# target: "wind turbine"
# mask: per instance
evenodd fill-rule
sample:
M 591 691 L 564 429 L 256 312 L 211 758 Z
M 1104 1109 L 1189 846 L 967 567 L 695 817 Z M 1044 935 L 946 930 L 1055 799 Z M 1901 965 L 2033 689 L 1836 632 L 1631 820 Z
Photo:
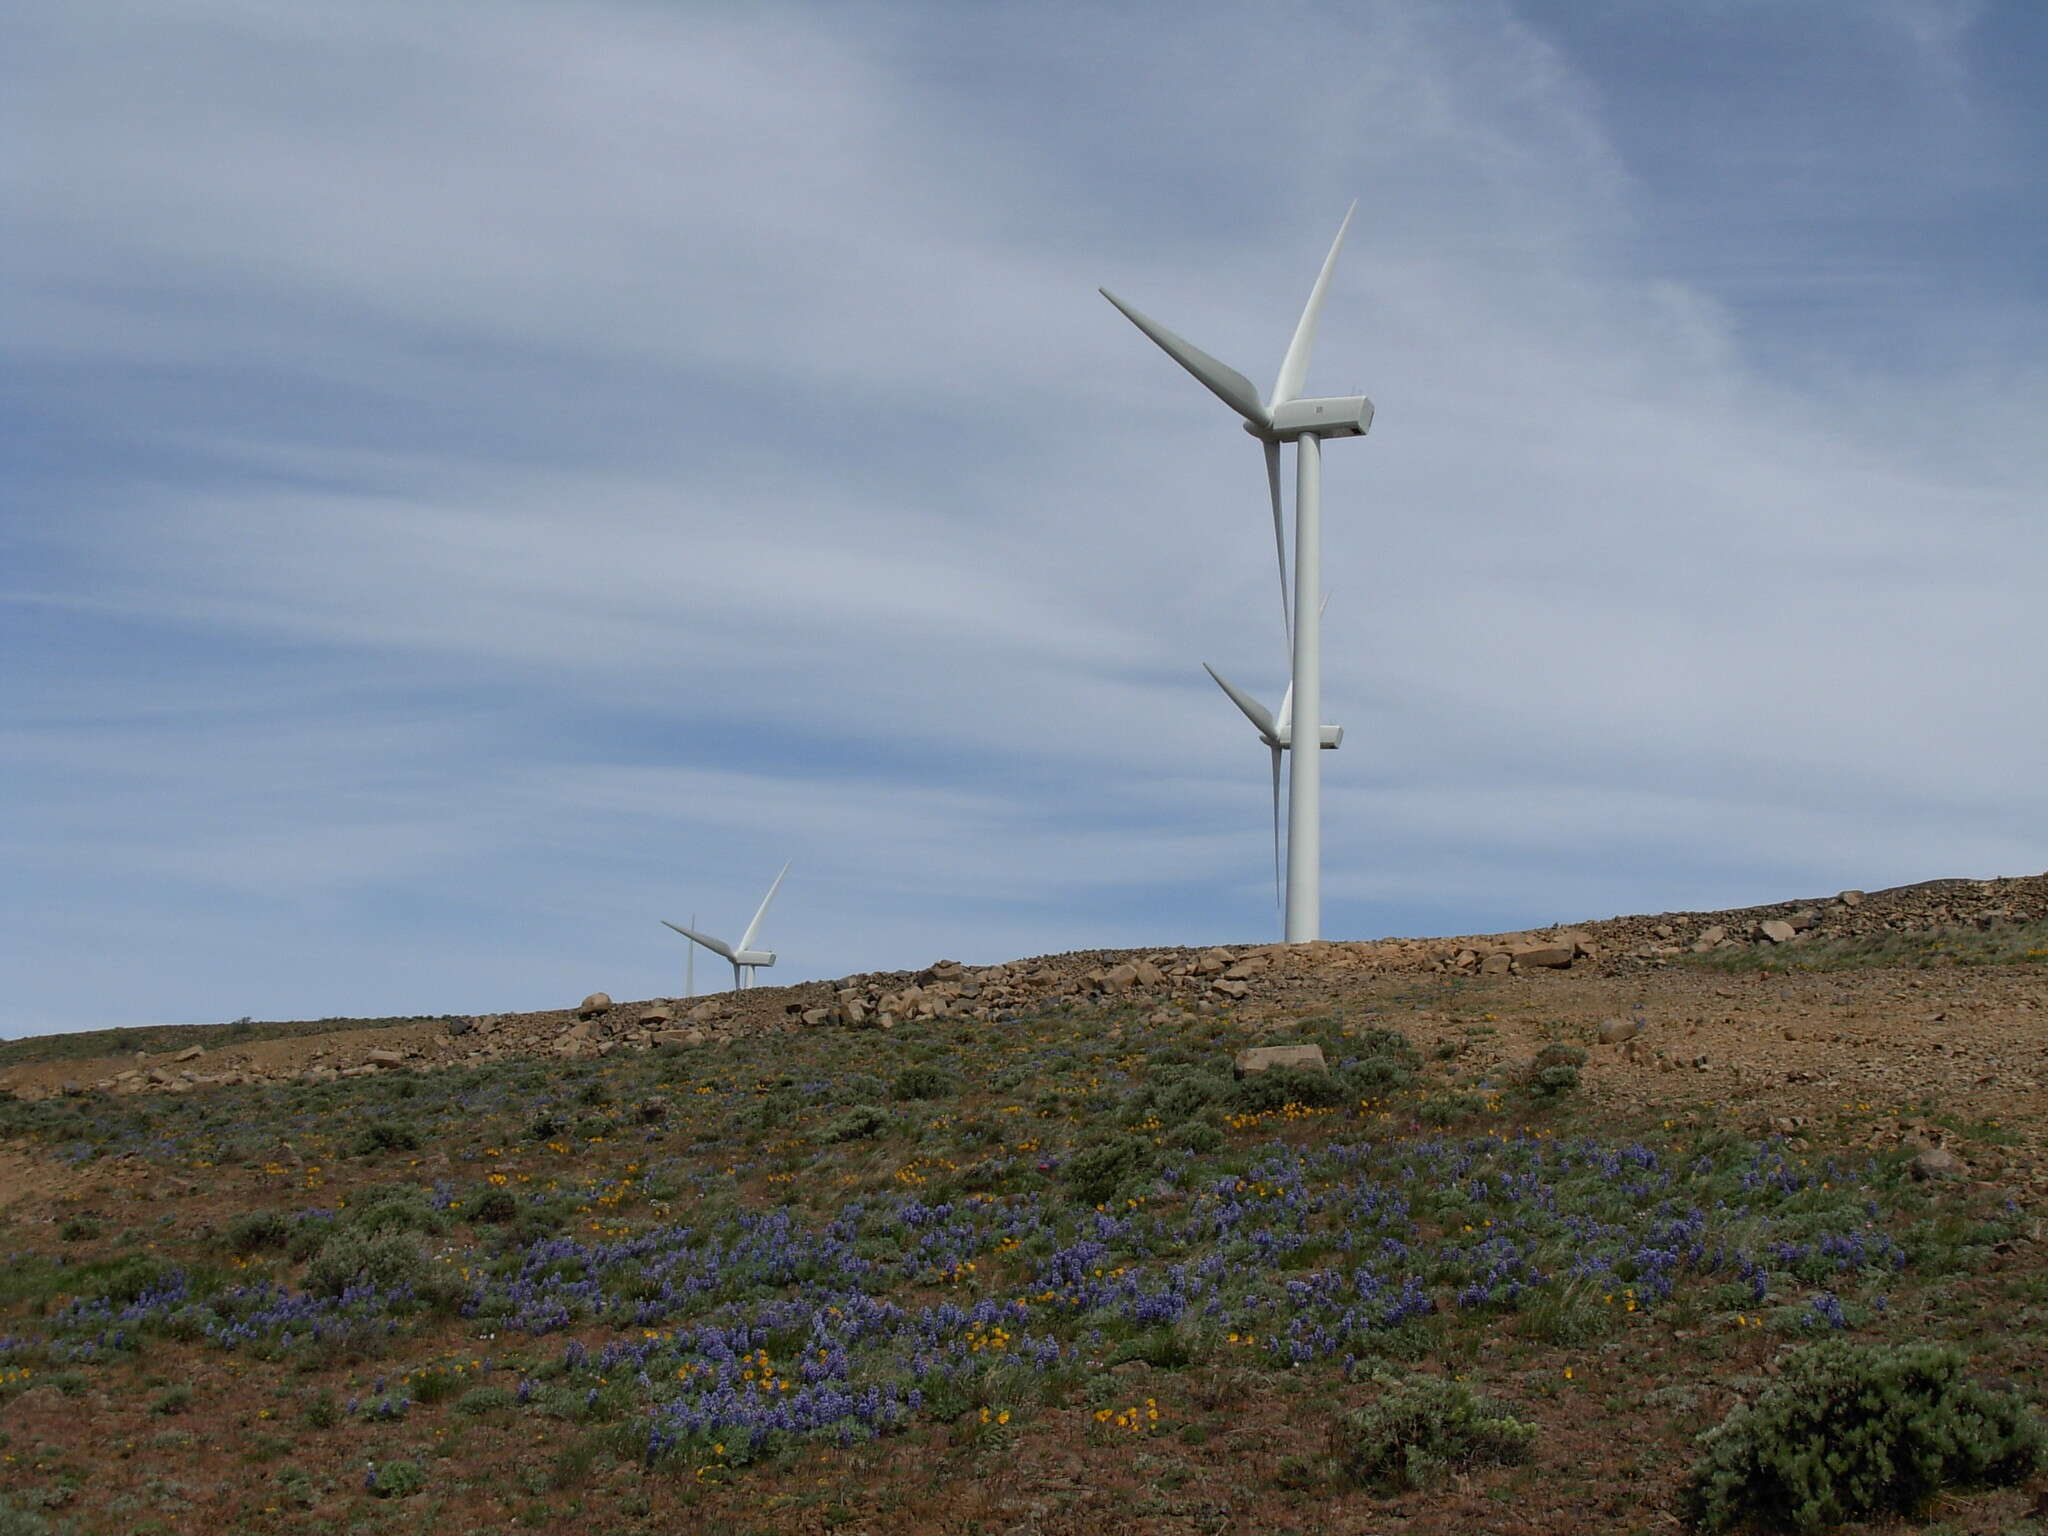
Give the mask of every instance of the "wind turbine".
M 1273 840 L 1276 905 L 1282 905 L 1283 880 L 1281 798 L 1281 754 L 1292 746 L 1293 688 L 1289 683 L 1276 716 L 1250 695 L 1230 682 L 1205 662 L 1205 670 L 1252 724 L 1271 752 Z M 1334 750 L 1342 745 L 1344 727 L 1325 724 L 1320 729 L 1319 745 L 1322 750 Z M 1319 614 L 1327 605 L 1327 594 L 1319 608 Z
M 1357 205 L 1346 215 L 1310 293 L 1269 398 L 1262 401 L 1249 379 L 1101 289 L 1102 295 L 1182 367 L 1244 419 L 1245 430 L 1263 444 L 1280 571 L 1283 611 L 1291 615 L 1292 676 L 1291 693 L 1295 714 L 1315 722 L 1321 719 L 1320 443 L 1323 438 L 1365 436 L 1373 419 L 1373 404 L 1365 397 L 1304 398 L 1301 394 L 1321 310 L 1333 268 Z M 1295 753 L 1291 757 L 1287 818 L 1285 941 L 1306 942 L 1320 937 L 1320 752 Z M 1288 441 L 1296 444 L 1295 553 L 1291 594 L 1280 484 L 1280 449 Z
M 790 866 L 786 863 L 776 877 L 736 947 L 694 930 L 662 919 L 663 925 L 727 960 L 733 966 L 736 991 L 750 987 L 755 983 L 754 973 L 760 968 L 774 966 L 777 957 L 773 951 L 755 950 L 752 946 L 769 906 Z

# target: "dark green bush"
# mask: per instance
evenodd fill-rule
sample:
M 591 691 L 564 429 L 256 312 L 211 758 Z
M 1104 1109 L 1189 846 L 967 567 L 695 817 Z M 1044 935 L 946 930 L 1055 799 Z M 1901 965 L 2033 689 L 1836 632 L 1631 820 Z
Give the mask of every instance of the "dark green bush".
M 418 1132 L 408 1123 L 388 1120 L 375 1120 L 364 1126 L 352 1145 L 352 1150 L 358 1155 L 370 1155 L 387 1151 L 417 1151 L 421 1144 Z
M 246 1256 L 268 1249 L 283 1250 L 291 1239 L 291 1224 L 282 1213 L 274 1211 L 247 1212 L 231 1221 L 223 1235 L 224 1245 L 234 1254 Z
M 497 1224 L 512 1220 L 518 1213 L 518 1200 L 508 1189 L 493 1187 L 480 1196 L 469 1209 L 474 1221 Z
M 1121 1136 L 1077 1149 L 1059 1170 L 1061 1179 L 1067 1184 L 1076 1199 L 1091 1206 L 1111 1200 L 1125 1184 L 1143 1173 L 1152 1161 L 1153 1149 L 1149 1140 L 1133 1136 Z
M 871 1137 L 883 1129 L 888 1122 L 887 1112 L 871 1103 L 850 1107 L 825 1125 L 820 1133 L 822 1140 L 829 1142 L 844 1142 Z
M 1728 1531 L 1750 1520 L 1808 1533 L 1873 1511 L 1911 1513 L 1944 1485 L 2004 1485 L 2021 1481 L 2048 1462 L 2048 1436 L 2037 1417 L 2012 1394 L 1992 1391 L 1965 1379 L 1966 1357 L 1956 1348 L 1934 1344 L 1864 1345 L 1834 1339 L 1793 1351 L 1776 1381 L 1751 1404 L 1739 1407 L 1701 1439 L 1704 1451 L 1680 1497 L 1687 1521 L 1708 1532 Z
M 1338 1074 L 1348 1092 L 1355 1097 L 1363 1097 L 1410 1087 L 1416 1081 L 1416 1074 L 1412 1065 L 1403 1058 L 1390 1054 L 1374 1054 L 1345 1065 Z
M 400 1460 L 372 1466 L 365 1478 L 365 1488 L 378 1497 L 404 1498 L 420 1492 L 427 1484 L 426 1474 L 418 1464 L 412 1461 Z
M 1575 1090 L 1580 1086 L 1581 1069 L 1587 1058 L 1586 1050 L 1576 1047 L 1553 1043 L 1543 1047 L 1530 1062 L 1524 1083 L 1532 1097 L 1553 1098 Z
M 1524 1460 L 1536 1431 L 1472 1391 L 1465 1383 L 1429 1375 L 1401 1378 L 1382 1378 L 1381 1396 L 1351 1416 L 1345 1432 L 1339 1458 L 1346 1472 L 1360 1485 L 1385 1492 L 1423 1488 L 1449 1470 L 1484 1463 L 1511 1464 Z
M 465 1393 L 455 1402 L 455 1411 L 470 1416 L 477 1416 L 514 1407 L 518 1401 L 511 1390 L 497 1386 L 480 1386 Z
M 1215 1073 L 1191 1073 L 1157 1089 L 1153 1096 L 1153 1106 L 1162 1121 L 1170 1124 L 1188 1119 L 1210 1105 L 1221 1101 L 1230 1094 L 1233 1086 L 1229 1079 Z
M 897 1101 L 911 1101 L 947 1097 L 953 1090 L 952 1080 L 940 1069 L 926 1065 L 911 1065 L 899 1071 L 890 1086 L 890 1096 Z
M 1221 1149 L 1226 1139 L 1222 1131 L 1216 1126 L 1204 1120 L 1190 1119 L 1175 1126 L 1165 1134 L 1168 1145 L 1197 1154 L 1209 1153 Z
M 1273 1067 L 1246 1076 L 1234 1086 L 1232 1104 L 1241 1113 L 1259 1113 L 1279 1109 L 1290 1103 L 1310 1108 L 1337 1107 L 1350 1097 L 1343 1082 L 1327 1071 L 1286 1067 Z

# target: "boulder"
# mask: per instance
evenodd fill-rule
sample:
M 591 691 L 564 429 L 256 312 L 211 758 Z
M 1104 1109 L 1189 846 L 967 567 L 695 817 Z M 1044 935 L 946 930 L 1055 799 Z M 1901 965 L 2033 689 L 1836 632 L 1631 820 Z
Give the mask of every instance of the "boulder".
M 667 1027 L 673 1020 L 673 1012 L 668 1005 L 656 1003 L 643 1006 L 635 1016 L 635 1024 L 643 1028 L 656 1028 Z
M 364 1059 L 367 1064 L 383 1066 L 400 1066 L 407 1060 L 402 1052 L 378 1047 L 367 1052 Z
M 1798 931 L 1788 922 L 1776 918 L 1758 923 L 1757 930 L 1759 936 L 1779 944 L 1789 942 Z
M 1212 990 L 1234 999 L 1242 999 L 1249 993 L 1249 985 L 1241 980 L 1219 979 L 1211 984 Z
M 1956 1179 L 1963 1178 L 1967 1169 L 1961 1158 L 1947 1148 L 1933 1147 L 1919 1153 L 1910 1164 L 1910 1175 L 1917 1180 Z
M 1813 908 L 1805 908 L 1791 914 L 1786 921 L 1795 932 L 1807 932 L 1817 927 L 1821 920 L 1821 913 Z
M 204 1047 L 195 1045 L 177 1053 L 172 1059 L 174 1062 L 181 1063 L 196 1061 L 206 1054 Z
M 1598 1028 L 1598 1038 L 1602 1044 L 1615 1045 L 1631 1040 L 1640 1033 L 1640 1025 L 1632 1018 L 1615 1017 L 1602 1021 Z
M 1277 1067 L 1284 1067 L 1308 1070 L 1326 1071 L 1327 1067 L 1320 1045 L 1295 1045 L 1250 1047 L 1237 1053 L 1233 1063 L 1234 1074 L 1239 1077 Z
M 603 992 L 595 992 L 585 997 L 576 1010 L 579 1018 L 588 1019 L 610 1011 L 614 1004 L 609 995 Z
M 1860 905 L 1865 897 L 1865 892 L 1852 889 L 1840 892 L 1835 899 L 1841 905 L 1853 908 Z
M 1137 982 L 1139 975 L 1137 968 L 1129 963 L 1123 963 L 1101 973 L 1099 984 L 1104 991 L 1120 992 L 1127 990 Z
M 1539 944 L 1517 948 L 1512 958 L 1523 968 L 1564 968 L 1570 966 L 1577 953 L 1575 944 Z
M 1504 951 L 1498 951 L 1484 955 L 1480 963 L 1480 974 L 1492 976 L 1509 974 L 1511 966 L 1511 957 Z

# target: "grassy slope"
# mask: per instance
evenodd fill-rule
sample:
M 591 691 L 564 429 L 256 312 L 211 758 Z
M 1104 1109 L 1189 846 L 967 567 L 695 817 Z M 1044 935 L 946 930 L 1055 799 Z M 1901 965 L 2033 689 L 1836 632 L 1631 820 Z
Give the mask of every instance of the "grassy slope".
M 1898 1158 L 1751 1141 L 1702 1118 L 1621 1123 L 1521 1081 L 1473 1081 L 1454 1055 L 1421 1063 L 1396 1034 L 1398 995 L 1383 1008 L 1304 1023 L 1337 1070 L 1287 1085 L 1228 1075 L 1240 1034 L 1225 1020 L 1150 1026 L 1131 1013 L 1064 1011 L 993 1026 L 917 1025 L 888 1034 L 829 1031 L 625 1057 L 187 1095 L 0 1105 L 0 1131 L 75 1165 L 57 1208 L 19 1207 L 0 1231 L 1 1492 L 26 1519 L 84 1531 L 588 1531 L 1004 1528 L 1034 1509 L 1039 1530 L 1371 1529 L 1656 1529 L 1692 1441 L 1786 1343 L 1826 1335 L 1964 1339 L 1987 1371 L 2023 1377 L 2038 1366 L 2048 1283 L 2010 1257 L 2023 1218 L 1988 1192 L 1912 1183 Z M 1530 1458 L 1405 1494 L 1358 1486 L 1349 1415 L 1408 1373 L 1467 1377 L 1537 1431 Z M 2001 1494 L 1966 1507 L 2000 1530 Z

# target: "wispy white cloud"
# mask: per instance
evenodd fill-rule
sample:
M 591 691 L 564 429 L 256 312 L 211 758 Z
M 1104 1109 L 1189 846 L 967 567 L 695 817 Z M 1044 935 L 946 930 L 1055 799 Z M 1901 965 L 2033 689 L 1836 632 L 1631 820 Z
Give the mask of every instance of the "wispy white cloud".
M 1346 197 L 1365 200 L 1327 315 L 1316 378 L 1378 399 L 1375 435 L 1329 450 L 1330 713 L 1351 732 L 1328 772 L 1331 931 L 1491 926 L 1650 905 L 2039 865 L 2045 845 L 2027 808 L 2048 728 L 2015 700 L 2044 634 L 2038 290 L 1945 294 L 1951 259 L 1916 224 L 1957 215 L 1946 155 L 1966 148 L 1985 187 L 2011 169 L 1998 115 L 1971 111 L 1981 16 L 1966 7 L 1809 7 L 1761 32 L 1747 7 L 1692 16 L 1690 64 L 1622 16 L 1499 4 L 1184 11 L 1173 28 L 1081 7 L 1003 14 L 790 8 L 730 15 L 606 5 L 284 7 L 222 2 L 58 13 L 12 23 L 8 101 L 48 131 L 1 167 L 0 314 L 30 389 L 9 399 L 6 631 L 24 657 L 0 754 L 17 805 L 0 892 L 36 953 L 6 984 L 20 1021 L 58 1017 L 83 966 L 109 979 L 89 1018 L 515 1005 L 564 991 L 674 988 L 657 914 L 750 908 L 769 870 L 800 858 L 777 912 L 789 975 L 1099 944 L 1255 936 L 1271 923 L 1263 752 L 1196 663 L 1277 695 L 1283 666 L 1258 458 L 1226 416 L 1093 295 L 1101 282 L 1263 379 Z M 1842 28 L 1844 66 L 1793 90 L 1812 17 Z M 1939 146 L 1889 164 L 1885 223 L 1855 179 L 1923 124 Z M 108 968 L 84 919 L 109 892 L 138 941 Z

